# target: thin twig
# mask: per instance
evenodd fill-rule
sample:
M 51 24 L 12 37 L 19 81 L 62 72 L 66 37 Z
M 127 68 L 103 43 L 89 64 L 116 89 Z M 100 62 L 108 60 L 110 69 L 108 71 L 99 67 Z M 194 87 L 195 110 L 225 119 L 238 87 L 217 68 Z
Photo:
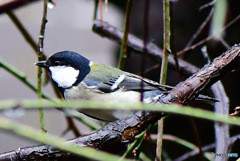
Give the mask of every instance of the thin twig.
M 148 50 L 147 50 L 148 34 L 149 30 L 148 23 L 149 7 L 150 3 L 148 0 L 145 0 L 144 6 L 143 25 L 143 51 L 141 55 L 141 60 L 140 73 L 141 71 L 140 75 L 143 77 L 144 77 L 144 73 L 146 60 L 145 61 Z M 140 101 L 143 102 L 143 97 L 144 97 L 143 93 L 143 89 L 141 92 Z M 141 84 L 141 89 L 145 88 L 144 87 L 144 83 L 142 79 Z
M 129 28 L 130 18 L 131 12 L 133 1 L 134 0 L 128 0 L 127 3 L 125 16 L 124 29 L 123 33 L 123 37 L 122 41 L 121 46 L 120 56 L 118 66 L 119 69 L 123 69 L 124 68 L 125 60 L 127 57 L 127 48 L 128 34 Z
M 194 156 L 198 154 L 199 153 L 199 149 L 196 149 L 190 152 L 186 153 L 180 157 L 173 160 L 176 161 L 182 161 Z M 212 143 L 212 144 L 207 145 L 203 147 L 202 146 L 202 151 L 208 151 L 215 148 L 216 147 L 216 143 Z M 230 138 L 228 143 L 231 145 L 232 144 L 237 140 L 240 139 L 240 135 L 236 135 L 234 136 L 233 136 Z M 217 153 L 220 154 L 227 154 L 225 153 Z
M 190 117 L 190 121 L 193 128 L 193 131 L 194 137 L 196 141 L 199 150 L 200 160 L 202 161 L 206 160 L 204 158 L 204 154 L 202 150 L 202 145 L 201 138 L 200 138 L 198 129 L 195 121 L 193 117 Z
M 47 21 L 47 10 L 48 0 L 44 0 L 43 9 L 43 15 L 41 25 L 39 36 L 38 48 L 37 53 L 38 51 L 38 55 L 39 61 L 43 59 L 42 55 L 43 51 L 44 42 L 45 34 L 45 29 Z
M 226 49 L 232 48 L 231 47 L 222 37 L 218 39 L 223 45 Z
M 8 12 L 19 7 L 21 7 L 31 3 L 34 2 L 39 1 L 37 0 L 9 0 L 5 2 L 0 5 L 0 14 L 7 12 Z
M 145 133 L 146 132 L 144 132 L 140 134 L 138 138 L 135 139 L 133 143 L 130 144 L 125 152 L 122 156 L 121 158 L 125 158 L 131 154 L 135 148 L 136 146 L 137 148 L 137 146 L 143 137 L 144 137 Z
M 170 13 L 171 7 L 171 2 L 167 0 L 164 0 L 163 3 L 164 27 L 164 38 L 163 55 L 161 68 L 160 83 L 161 84 L 166 84 L 168 61 L 168 54 L 171 53 L 171 46 L 170 48 L 171 40 L 170 42 L 171 34 L 171 25 L 170 27 L 171 21 Z
M 37 92 L 37 88 L 32 82 L 28 80 L 25 74 L 23 74 L 19 71 L 13 67 L 2 60 L 0 60 L 0 67 L 1 67 L 11 74 L 12 75 L 18 79 L 28 87 L 36 93 Z M 46 94 L 42 94 L 43 99 L 44 98 L 49 99 L 49 98 Z
M 196 148 L 198 147 L 194 144 L 186 140 L 180 138 L 176 136 L 168 134 L 164 134 L 162 137 L 164 141 L 165 140 L 171 141 L 183 146 L 188 148 L 192 150 L 198 149 Z M 155 141 L 157 139 L 157 135 L 155 134 L 151 134 L 150 137 L 152 141 Z
M 100 16 L 101 23 L 103 26 L 103 4 L 102 0 L 99 0 L 99 6 L 98 4 L 99 8 Z
M 87 121 L 81 117 L 74 115 L 73 117 L 88 127 L 92 130 L 95 130 L 93 131 L 100 129 L 101 127 L 101 126 L 95 123 L 96 124 L 92 123 L 87 122 L 90 120 Z
M 93 20 L 96 20 L 97 18 L 98 4 L 99 6 L 98 0 L 95 0 L 94 3 L 94 11 Z
M 208 7 L 213 6 L 216 2 L 216 0 L 212 0 L 212 1 L 205 4 L 200 7 L 199 10 L 200 11 Z
M 203 30 L 210 21 L 214 12 L 214 8 L 212 8 L 209 14 L 206 19 L 205 19 L 201 25 L 198 29 L 197 31 L 192 37 L 185 47 L 185 49 L 189 47 L 191 47 L 189 46 L 193 43 Z
M 77 137 L 81 136 L 81 135 L 76 126 L 72 118 L 73 117 L 65 117 L 67 122 L 68 126 L 64 132 L 61 134 L 64 135 L 70 131 L 70 130 L 74 133 L 75 137 Z
M 209 36 L 205 38 L 199 42 L 191 46 L 189 46 L 189 47 L 182 50 L 178 52 L 177 51 L 177 55 L 180 55 L 186 52 L 187 51 L 192 50 L 190 49 L 195 49 L 197 47 L 201 45 L 207 41 L 213 38 L 213 35 L 209 35 Z M 226 25 L 222 28 L 221 32 L 225 31 L 225 30 L 231 26 L 240 19 L 240 14 L 236 17 Z
M 171 54 L 171 17 L 170 13 L 171 7 L 171 2 L 167 0 L 164 0 L 163 3 L 163 14 L 164 32 L 164 40 L 163 51 L 163 55 L 161 67 L 160 80 L 160 84 L 166 84 L 168 65 L 168 56 L 170 52 Z M 158 136 L 157 141 L 156 156 L 156 160 L 162 161 L 162 144 L 163 126 L 164 126 L 163 122 L 164 120 L 162 119 L 158 121 Z
M 98 19 L 94 23 L 93 27 L 93 31 L 100 35 L 101 36 L 109 38 L 111 40 L 112 40 L 117 43 L 121 43 L 123 38 L 123 32 L 117 28 L 105 22 L 103 22 L 103 27 Z M 134 51 L 136 51 L 137 54 L 141 54 L 143 51 L 143 41 L 132 34 L 129 33 L 128 36 L 128 48 L 129 48 Z M 147 45 L 147 51 L 148 49 L 147 56 L 151 58 L 157 62 L 159 62 L 163 56 L 162 55 L 162 50 L 155 44 L 151 42 L 150 41 Z M 197 71 L 199 68 L 181 59 L 178 59 L 180 71 L 185 74 L 188 75 L 189 75 Z M 175 68 L 176 63 L 172 55 L 169 55 L 168 60 L 169 65 Z
M 38 46 L 37 54 L 38 56 L 38 61 L 44 60 L 43 59 L 43 48 L 44 44 L 45 28 L 47 21 L 47 10 L 48 0 L 44 0 L 43 7 L 43 14 L 41 26 L 40 30 Z M 38 67 L 37 78 L 38 76 L 37 82 L 37 86 L 38 90 L 37 91 L 38 99 L 41 100 L 42 98 L 42 68 Z M 46 129 L 44 121 L 44 115 L 43 110 L 40 106 L 39 111 L 40 124 L 42 131 L 42 132 L 46 132 Z

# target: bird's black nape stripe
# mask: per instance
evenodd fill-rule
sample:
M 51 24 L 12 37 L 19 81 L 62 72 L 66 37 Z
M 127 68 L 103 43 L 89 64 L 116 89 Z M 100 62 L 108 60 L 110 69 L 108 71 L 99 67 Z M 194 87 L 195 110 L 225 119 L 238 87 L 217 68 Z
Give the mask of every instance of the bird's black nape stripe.
M 74 86 L 77 86 L 86 76 L 90 71 L 90 67 L 85 67 L 85 69 L 81 69 L 76 82 L 72 85 Z

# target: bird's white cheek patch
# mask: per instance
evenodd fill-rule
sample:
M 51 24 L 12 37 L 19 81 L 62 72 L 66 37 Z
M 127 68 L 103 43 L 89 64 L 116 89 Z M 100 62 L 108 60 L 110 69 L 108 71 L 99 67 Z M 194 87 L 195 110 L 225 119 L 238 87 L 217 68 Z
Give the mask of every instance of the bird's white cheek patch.
M 54 66 L 49 68 L 51 72 L 52 78 L 58 85 L 59 87 L 66 88 L 70 87 L 76 82 L 79 72 L 79 70 L 75 70 L 75 69 L 71 67 L 61 66 Z

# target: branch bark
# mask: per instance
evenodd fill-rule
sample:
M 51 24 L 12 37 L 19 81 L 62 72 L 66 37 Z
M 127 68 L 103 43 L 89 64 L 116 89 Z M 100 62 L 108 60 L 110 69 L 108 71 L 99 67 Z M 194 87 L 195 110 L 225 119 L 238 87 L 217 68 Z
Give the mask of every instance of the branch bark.
M 118 153 L 126 148 L 129 143 L 133 141 L 134 137 L 146 129 L 150 125 L 157 121 L 159 119 L 165 115 L 163 113 L 159 113 L 145 112 L 140 111 L 128 117 L 118 120 L 114 122 L 111 122 L 104 126 L 99 130 L 89 135 L 82 136 L 75 139 L 70 140 L 69 142 L 77 145 L 78 146 L 87 146 L 113 153 Z M 78 157 L 72 154 L 60 150 L 48 145 L 39 145 L 41 146 L 36 146 L 23 148 L 13 151 L 1 154 L 0 155 L 0 160 L 8 161 L 13 160 L 29 160 L 27 159 L 36 160 L 47 160 L 51 159 L 60 160 L 79 160 L 79 155 Z
M 165 96 L 160 99 L 159 101 L 166 104 L 173 103 L 178 103 L 185 104 L 187 103 L 196 97 L 197 97 L 200 92 L 209 87 L 219 80 L 228 73 L 229 73 L 234 70 L 239 66 L 240 57 L 239 52 L 240 54 L 240 45 L 236 45 L 221 55 L 219 57 L 215 58 L 213 62 L 206 65 L 193 75 L 183 82 L 181 82 L 170 91 L 166 92 Z

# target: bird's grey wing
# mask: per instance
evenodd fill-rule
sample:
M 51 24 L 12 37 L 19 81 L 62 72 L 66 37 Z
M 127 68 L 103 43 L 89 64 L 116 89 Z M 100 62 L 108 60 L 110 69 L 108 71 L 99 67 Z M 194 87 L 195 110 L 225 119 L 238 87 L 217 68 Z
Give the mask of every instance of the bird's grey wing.
M 91 79 L 92 80 L 85 79 L 84 82 L 85 83 L 89 86 L 93 87 L 100 92 L 105 93 L 109 93 L 117 91 L 118 89 L 122 89 L 126 91 L 131 91 L 144 92 L 146 96 L 154 94 L 154 96 L 157 94 L 161 94 L 167 90 L 171 90 L 173 87 L 165 85 L 162 85 L 158 83 L 148 79 L 140 77 L 140 76 L 128 73 L 124 73 L 116 77 L 110 76 L 112 77 L 103 82 Z M 216 99 L 204 95 L 200 95 L 195 99 L 198 100 L 205 101 L 213 103 L 218 101 Z
M 112 78 L 104 82 L 100 81 L 96 79 L 84 79 L 83 82 L 88 86 L 95 89 L 99 90 L 100 92 L 107 93 L 113 92 L 117 90 L 119 88 L 113 88 L 114 86 L 115 81 L 116 83 L 117 78 L 116 76 L 116 78 Z
M 113 92 L 121 88 L 122 89 L 126 91 L 139 91 L 137 92 L 143 91 L 141 92 L 156 90 L 160 90 L 164 91 L 167 89 L 163 89 L 163 86 L 162 86 L 156 82 L 141 77 L 133 74 L 128 74 L 122 74 L 115 78 L 111 78 L 109 81 L 101 83 L 98 87 L 99 89 L 105 92 Z
M 156 89 L 164 91 L 173 89 L 173 87 L 171 86 L 159 84 L 159 83 L 146 78 L 142 78 L 142 77 L 137 75 L 128 73 L 128 77 L 130 80 L 134 80 L 133 79 L 139 82 L 142 82 L 143 80 L 144 90 L 154 90 Z M 142 87 L 140 86 L 139 85 L 140 89 L 140 91 Z

